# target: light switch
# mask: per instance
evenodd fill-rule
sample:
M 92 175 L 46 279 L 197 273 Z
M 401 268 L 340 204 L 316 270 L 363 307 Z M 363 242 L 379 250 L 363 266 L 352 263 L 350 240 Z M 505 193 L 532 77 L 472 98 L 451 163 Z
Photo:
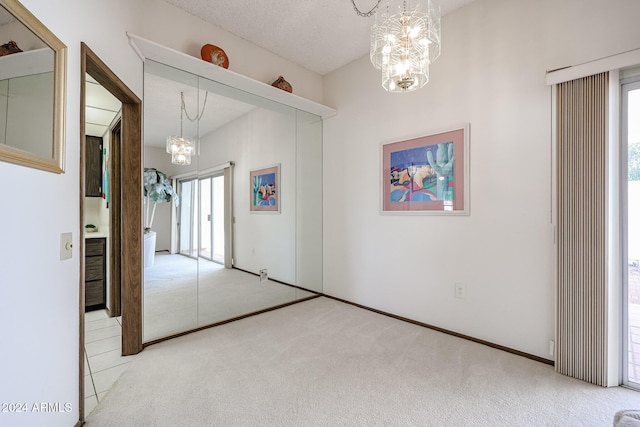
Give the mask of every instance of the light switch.
M 72 238 L 72 233 L 71 232 L 67 233 L 61 233 L 60 240 L 60 261 L 72 258 L 72 251 L 73 247 Z

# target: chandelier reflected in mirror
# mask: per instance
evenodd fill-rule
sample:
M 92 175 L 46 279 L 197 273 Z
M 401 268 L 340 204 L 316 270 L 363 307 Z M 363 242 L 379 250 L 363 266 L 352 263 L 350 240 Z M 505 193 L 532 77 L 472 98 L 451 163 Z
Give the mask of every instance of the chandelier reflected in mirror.
M 195 154 L 196 140 L 192 138 L 183 136 L 183 116 L 186 115 L 188 120 L 191 122 L 199 121 L 203 116 L 206 105 L 208 94 L 206 91 L 202 110 L 199 115 L 192 119 L 186 111 L 184 97 L 184 92 L 181 92 L 180 136 L 168 136 L 166 142 L 166 152 L 171 154 L 171 158 L 172 164 L 181 165 L 191 165 L 191 156 Z
M 167 138 L 167 151 L 171 156 L 171 163 L 178 165 L 191 165 L 191 156 L 195 149 L 195 141 L 194 139 L 181 136 L 171 136 Z
M 374 67 L 381 70 L 382 78 L 382 86 L 389 92 L 406 92 L 413 91 L 422 87 L 429 81 L 429 67 L 440 55 L 441 34 L 440 17 L 440 7 L 434 2 L 430 0 L 396 0 L 380 1 L 368 12 L 360 11 L 353 0 L 352 5 L 359 16 L 368 17 L 375 14 L 374 22 L 371 28 L 371 35 L 370 58 Z
M 166 142 L 166 149 L 167 153 L 171 154 L 171 158 L 172 164 L 181 165 L 191 165 L 191 156 L 195 148 L 195 140 L 191 138 L 183 136 L 183 116 L 185 111 L 184 94 L 185 93 L 181 92 L 181 103 L 180 126 L 180 136 L 168 136 Z

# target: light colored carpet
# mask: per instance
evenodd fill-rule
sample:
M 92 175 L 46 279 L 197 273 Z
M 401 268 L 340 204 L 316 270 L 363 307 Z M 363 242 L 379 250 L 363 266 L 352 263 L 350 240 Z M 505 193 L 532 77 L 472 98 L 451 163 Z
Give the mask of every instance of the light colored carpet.
M 254 312 L 314 295 L 306 291 L 269 280 L 261 282 L 257 276 L 235 269 L 225 269 L 222 265 L 202 259 L 196 260 L 179 254 L 157 253 L 153 267 L 145 268 L 143 304 L 143 341 L 149 341 Z
M 87 420 L 87 426 L 440 426 L 611 426 L 616 411 L 627 408 L 640 408 L 640 393 L 622 388 L 602 388 L 557 374 L 552 367 L 504 352 L 380 315 L 321 297 L 291 306 L 161 343 L 147 348 L 134 360 Z

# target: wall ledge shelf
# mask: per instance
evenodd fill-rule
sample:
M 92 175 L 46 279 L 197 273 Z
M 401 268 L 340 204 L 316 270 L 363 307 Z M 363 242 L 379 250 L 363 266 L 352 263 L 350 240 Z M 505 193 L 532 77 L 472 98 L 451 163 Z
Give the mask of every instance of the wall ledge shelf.
M 328 118 L 336 114 L 337 110 L 276 88 L 270 85 L 250 78 L 186 54 L 164 46 L 131 33 L 127 33 L 131 46 L 142 60 L 149 59 L 220 83 L 279 103 L 300 110 L 317 115 L 324 119 Z
M 54 52 L 49 48 L 43 48 L 11 54 L 0 57 L 0 80 L 5 80 L 10 78 L 21 77 L 49 72 L 53 72 L 54 64 Z

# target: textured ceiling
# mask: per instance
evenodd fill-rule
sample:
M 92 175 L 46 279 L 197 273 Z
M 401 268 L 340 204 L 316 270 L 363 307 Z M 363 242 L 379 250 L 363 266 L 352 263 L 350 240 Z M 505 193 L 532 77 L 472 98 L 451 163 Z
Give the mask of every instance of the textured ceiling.
M 369 29 L 373 18 L 360 18 L 355 12 L 349 0 L 281 0 L 266 2 L 252 2 L 248 0 L 164 0 L 188 12 L 310 70 L 322 75 L 337 69 L 367 54 L 369 49 Z M 202 107 L 202 100 L 197 100 L 191 86 L 178 83 L 180 77 L 168 78 L 145 73 L 145 145 L 164 147 L 166 136 L 179 134 L 180 128 L 180 92 L 184 90 L 187 109 L 194 116 L 198 104 Z M 185 117 L 184 122 L 184 136 L 204 135 L 250 111 L 254 106 L 209 93 L 204 120 L 200 121 L 198 130 Z M 89 79 L 87 87 L 87 133 L 99 136 L 104 132 L 119 108 L 113 104 L 113 99 Z M 438 0 L 443 15 L 475 0 Z M 368 11 L 376 4 L 377 0 L 355 0 L 360 10 Z M 215 44 L 215 39 L 207 42 Z
M 322 75 L 335 70 L 367 54 L 369 49 L 369 30 L 373 18 L 363 18 L 358 16 L 354 10 L 350 0 L 286 0 L 266 1 L 244 0 L 164 0 L 204 20 L 228 31 L 297 64 Z M 474 0 L 438 0 L 442 16 Z M 368 11 L 376 4 L 377 0 L 355 0 L 359 10 Z M 214 39 L 207 42 L 216 44 Z

